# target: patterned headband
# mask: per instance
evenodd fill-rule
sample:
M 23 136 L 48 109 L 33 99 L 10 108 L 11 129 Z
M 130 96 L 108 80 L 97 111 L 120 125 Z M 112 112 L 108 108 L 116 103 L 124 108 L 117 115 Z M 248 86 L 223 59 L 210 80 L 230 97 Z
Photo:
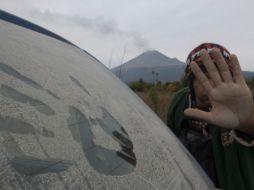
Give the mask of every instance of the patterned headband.
M 203 43 L 191 51 L 188 56 L 186 61 L 187 65 L 185 71 L 185 78 L 188 79 L 188 78 L 192 72 L 190 67 L 190 63 L 193 61 L 195 61 L 198 65 L 202 65 L 201 57 L 200 56 L 201 50 L 205 49 L 209 54 L 213 48 L 219 48 L 227 64 L 230 64 L 230 62 L 229 58 L 230 54 L 228 50 L 224 47 L 220 45 L 212 43 Z

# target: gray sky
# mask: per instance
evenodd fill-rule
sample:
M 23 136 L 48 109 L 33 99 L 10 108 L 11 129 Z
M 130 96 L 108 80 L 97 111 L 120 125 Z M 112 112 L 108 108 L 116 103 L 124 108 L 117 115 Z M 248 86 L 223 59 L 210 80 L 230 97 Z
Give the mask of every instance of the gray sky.
M 69 1 L 65 0 L 0 0 L 1 9 L 9 12 L 26 19 L 44 27 L 60 35 L 84 49 L 96 57 L 108 67 L 114 67 L 133 58 L 143 52 L 149 50 L 157 50 L 171 58 L 175 57 L 184 62 L 187 55 L 191 49 L 203 42 L 215 42 L 224 45 L 232 53 L 237 54 L 244 70 L 249 70 L 254 71 L 254 26 L 253 22 L 254 14 L 254 0 L 147 0 L 73 0 Z

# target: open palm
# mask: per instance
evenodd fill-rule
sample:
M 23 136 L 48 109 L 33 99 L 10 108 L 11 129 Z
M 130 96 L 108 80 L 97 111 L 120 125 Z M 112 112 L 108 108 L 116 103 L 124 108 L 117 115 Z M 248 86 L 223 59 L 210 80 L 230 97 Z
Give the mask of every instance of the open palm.
M 211 53 L 215 59 L 212 60 L 209 55 L 205 50 L 201 52 L 201 57 L 202 61 L 205 66 L 209 76 L 210 80 L 208 80 L 207 76 L 202 72 L 198 65 L 194 62 L 191 63 L 191 68 L 196 78 L 202 85 L 206 91 L 211 103 L 212 107 L 211 112 L 205 112 L 197 109 L 189 108 L 184 111 L 186 115 L 200 119 L 212 124 L 225 128 L 236 128 L 238 129 L 242 126 L 244 126 L 251 116 L 254 108 L 253 98 L 250 90 L 246 84 L 243 76 L 241 70 L 239 63 L 235 55 L 230 55 L 230 63 L 231 71 L 229 68 L 219 50 L 213 49 Z

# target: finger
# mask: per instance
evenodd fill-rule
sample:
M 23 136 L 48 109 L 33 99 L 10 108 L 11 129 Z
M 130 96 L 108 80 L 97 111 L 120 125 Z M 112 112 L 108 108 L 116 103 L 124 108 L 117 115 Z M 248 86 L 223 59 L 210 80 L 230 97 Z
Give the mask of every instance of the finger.
M 184 115 L 198 119 L 204 121 L 208 123 L 211 123 L 212 121 L 212 116 L 211 112 L 207 112 L 199 110 L 199 109 L 188 108 L 184 110 Z
M 218 48 L 214 48 L 211 52 L 212 55 L 219 71 L 220 75 L 224 81 L 229 83 L 233 82 L 232 76 L 230 72 L 229 67 L 220 51 Z
M 192 71 L 195 76 L 195 77 L 201 84 L 207 92 L 210 92 L 212 88 L 212 86 L 210 82 L 206 76 L 203 72 L 199 67 L 196 62 L 191 62 L 190 66 Z
M 233 77 L 236 83 L 243 84 L 245 83 L 245 80 L 243 75 L 242 72 L 238 59 L 236 55 L 232 54 L 231 56 L 230 54 L 230 61 L 232 69 L 233 75 Z
M 210 57 L 206 50 L 202 50 L 201 53 L 201 59 L 206 68 L 207 71 L 211 79 L 214 83 L 217 86 L 221 84 L 222 82 L 222 80 L 218 71 L 214 63 Z

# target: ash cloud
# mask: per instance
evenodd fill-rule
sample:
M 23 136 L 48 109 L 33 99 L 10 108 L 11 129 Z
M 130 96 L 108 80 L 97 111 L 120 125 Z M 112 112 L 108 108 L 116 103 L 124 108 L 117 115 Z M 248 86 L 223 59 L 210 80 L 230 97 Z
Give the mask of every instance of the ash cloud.
M 57 25 L 68 25 L 71 27 L 74 25 L 90 30 L 93 30 L 101 35 L 117 35 L 125 37 L 131 40 L 136 48 L 141 49 L 150 49 L 150 46 L 148 40 L 143 37 L 140 33 L 134 32 L 129 32 L 121 30 L 117 25 L 117 23 L 113 20 L 109 20 L 102 18 L 104 17 L 89 18 L 82 16 L 74 15 L 70 15 L 58 13 L 54 13 L 48 10 L 46 11 L 42 11 L 38 9 L 33 9 L 29 11 L 29 16 L 41 20 L 41 21 Z

